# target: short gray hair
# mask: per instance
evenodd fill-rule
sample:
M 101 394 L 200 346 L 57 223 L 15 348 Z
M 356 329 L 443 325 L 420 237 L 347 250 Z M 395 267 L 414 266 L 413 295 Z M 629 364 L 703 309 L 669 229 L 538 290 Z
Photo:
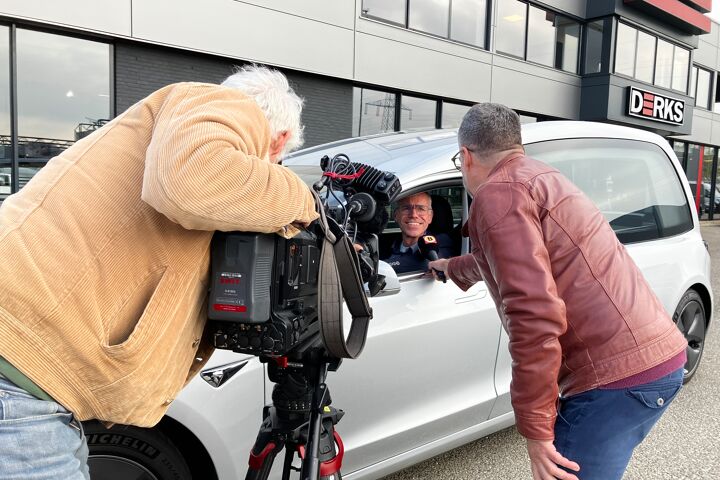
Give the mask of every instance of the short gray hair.
M 223 86 L 236 88 L 254 99 L 265 115 L 269 123 L 272 137 L 284 131 L 289 132 L 290 136 L 283 153 L 288 153 L 300 147 L 303 143 L 303 128 L 301 124 L 301 115 L 303 100 L 294 92 L 285 76 L 279 71 L 262 66 L 252 64 L 238 68 L 235 73 L 222 82 Z
M 462 146 L 474 147 L 477 154 L 486 154 L 506 150 L 518 145 L 522 145 L 520 120 L 518 115 L 511 109 L 503 105 L 495 103 L 480 103 L 473 106 L 464 116 L 458 131 L 458 143 Z

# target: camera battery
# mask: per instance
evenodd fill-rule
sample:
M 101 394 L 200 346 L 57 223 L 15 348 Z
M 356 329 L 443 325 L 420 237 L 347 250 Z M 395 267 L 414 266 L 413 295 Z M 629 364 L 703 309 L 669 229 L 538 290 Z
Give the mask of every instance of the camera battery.
M 248 323 L 264 323 L 270 319 L 271 309 L 271 284 L 275 245 L 274 236 L 254 233 L 231 232 L 227 233 L 217 232 L 213 238 L 211 246 L 212 255 L 211 284 L 208 306 L 208 318 L 212 320 Z

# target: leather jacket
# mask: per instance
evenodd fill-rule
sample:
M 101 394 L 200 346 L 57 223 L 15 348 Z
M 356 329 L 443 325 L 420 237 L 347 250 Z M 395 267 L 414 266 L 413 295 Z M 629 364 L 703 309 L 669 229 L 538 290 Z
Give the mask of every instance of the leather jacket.
M 541 440 L 553 439 L 558 397 L 576 394 L 637 374 L 671 359 L 687 347 L 687 343 L 598 208 L 576 187 L 556 169 L 521 154 L 510 154 L 492 169 L 486 181 L 476 190 L 465 231 L 471 238 L 472 252 L 449 260 L 448 275 L 464 291 L 483 279 L 496 305 L 503 325 L 508 333 L 512 367 L 511 398 L 519 432 L 527 438 Z

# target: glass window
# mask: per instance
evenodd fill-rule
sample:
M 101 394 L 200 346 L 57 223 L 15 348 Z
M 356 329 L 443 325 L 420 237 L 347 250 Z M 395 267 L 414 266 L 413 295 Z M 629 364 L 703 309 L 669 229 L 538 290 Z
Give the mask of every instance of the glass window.
M 693 66 L 691 70 L 691 75 L 689 88 L 688 95 L 694 98 L 696 95 L 696 89 L 697 77 L 698 67 L 694 66 Z
M 684 93 L 687 91 L 688 72 L 690 55 L 689 50 L 676 46 L 674 48 L 674 55 L 672 75 L 672 89 L 680 91 Z
M 395 113 L 396 95 L 393 93 L 355 87 L 353 91 L 353 136 L 361 136 L 386 132 L 390 132 L 395 130 Z
M 409 5 L 409 28 L 445 37 L 448 37 L 449 5 L 449 0 L 410 0 Z
M 711 73 L 707 70 L 698 67 L 697 72 L 696 102 L 696 106 L 706 109 L 709 109 L 710 92 L 711 82 Z
M 688 143 L 687 162 L 685 169 L 686 174 L 695 203 L 695 208 L 699 210 L 699 198 L 698 191 L 701 187 L 698 183 L 698 177 L 701 170 L 702 156 L 702 146 L 696 144 Z
M 451 17 L 450 38 L 458 41 L 475 45 L 485 47 L 486 28 L 487 20 L 487 0 L 453 0 L 451 4 Z
M 553 67 L 555 63 L 555 14 L 530 5 L 529 8 L 528 25 L 527 60 Z
M 557 33 L 556 44 L 555 67 L 571 73 L 577 73 L 578 69 L 578 63 L 580 36 L 580 24 L 566 17 L 556 16 Z
M 717 214 L 720 214 L 720 202 L 716 199 L 720 199 L 720 168 L 718 168 L 716 172 L 715 179 L 715 196 L 716 200 L 714 202 L 714 209 L 713 215 L 714 219 L 717 219 Z
M 498 23 L 495 35 L 495 47 L 497 52 L 513 55 L 519 57 L 524 58 L 525 41 L 525 32 L 527 4 L 517 0 L 508 0 L 497 3 L 498 15 Z
M 0 65 L 6 66 L 0 69 L 0 202 L 3 200 L 11 193 L 12 180 L 12 154 L 11 141 L 10 82 L 9 66 L 10 50 L 9 38 L 10 32 L 8 27 L 4 26 L 0 26 Z
M 442 128 L 455 128 L 459 127 L 465 114 L 469 110 L 470 106 L 444 102 L 442 105 Z
M 619 139 L 569 139 L 536 143 L 524 146 L 528 155 L 550 164 L 559 170 L 592 199 L 609 222 L 621 242 L 630 243 L 655 239 L 679 234 L 692 229 L 692 218 L 681 182 L 666 153 L 656 145 L 638 141 Z
M 615 72 L 625 75 L 634 76 L 635 60 L 635 53 L 637 49 L 637 30 L 623 23 L 619 23 L 618 28 L 615 52 Z
M 720 81 L 716 81 L 715 84 L 714 106 L 714 112 L 719 113 L 720 113 Z
M 656 70 L 655 77 L 655 84 L 662 87 L 670 88 L 672 83 L 673 61 L 673 56 L 674 46 L 670 43 L 661 39 L 658 39 L 657 48 Z
M 646 83 L 653 83 L 654 68 L 655 64 L 656 39 L 657 38 L 642 31 L 638 31 L 637 46 L 637 53 L 635 67 L 635 78 Z
M 700 208 L 698 214 L 701 219 L 707 219 L 715 213 L 720 213 L 720 197 L 717 193 L 712 191 L 712 170 L 715 147 L 705 146 L 702 161 L 702 196 L 700 202 Z
M 362 5 L 362 11 L 363 15 L 371 16 L 392 22 L 404 25 L 406 24 L 406 0 L 363 0 Z
M 110 116 L 110 48 L 107 44 L 47 33 L 21 29 L 16 30 L 17 47 L 18 147 L 20 174 L 19 182 L 21 187 L 51 158 L 59 154 L 78 139 L 106 122 Z
M 429 129 L 434 128 L 436 124 L 437 101 L 402 95 L 401 106 L 401 116 L 400 129 L 407 131 L 412 130 Z
M 604 20 L 597 20 L 586 25 L 586 45 L 584 71 L 586 73 L 599 73 L 603 70 L 602 61 L 602 51 Z
M 685 165 L 686 161 L 685 156 L 686 154 L 687 144 L 683 142 L 673 141 L 673 148 L 678 159 L 681 165 Z

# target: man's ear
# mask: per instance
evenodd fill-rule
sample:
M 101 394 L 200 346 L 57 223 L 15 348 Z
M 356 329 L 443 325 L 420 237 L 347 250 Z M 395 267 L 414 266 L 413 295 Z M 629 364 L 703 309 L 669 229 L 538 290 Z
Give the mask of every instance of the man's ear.
M 271 140 L 269 154 L 270 158 L 273 163 L 278 163 L 280 156 L 283 151 L 285 146 L 290 138 L 290 131 L 281 131 Z
M 463 155 L 463 161 L 465 164 L 466 170 L 471 167 L 476 163 L 476 159 L 474 158 L 472 152 L 464 146 L 461 148 L 464 150 Z

